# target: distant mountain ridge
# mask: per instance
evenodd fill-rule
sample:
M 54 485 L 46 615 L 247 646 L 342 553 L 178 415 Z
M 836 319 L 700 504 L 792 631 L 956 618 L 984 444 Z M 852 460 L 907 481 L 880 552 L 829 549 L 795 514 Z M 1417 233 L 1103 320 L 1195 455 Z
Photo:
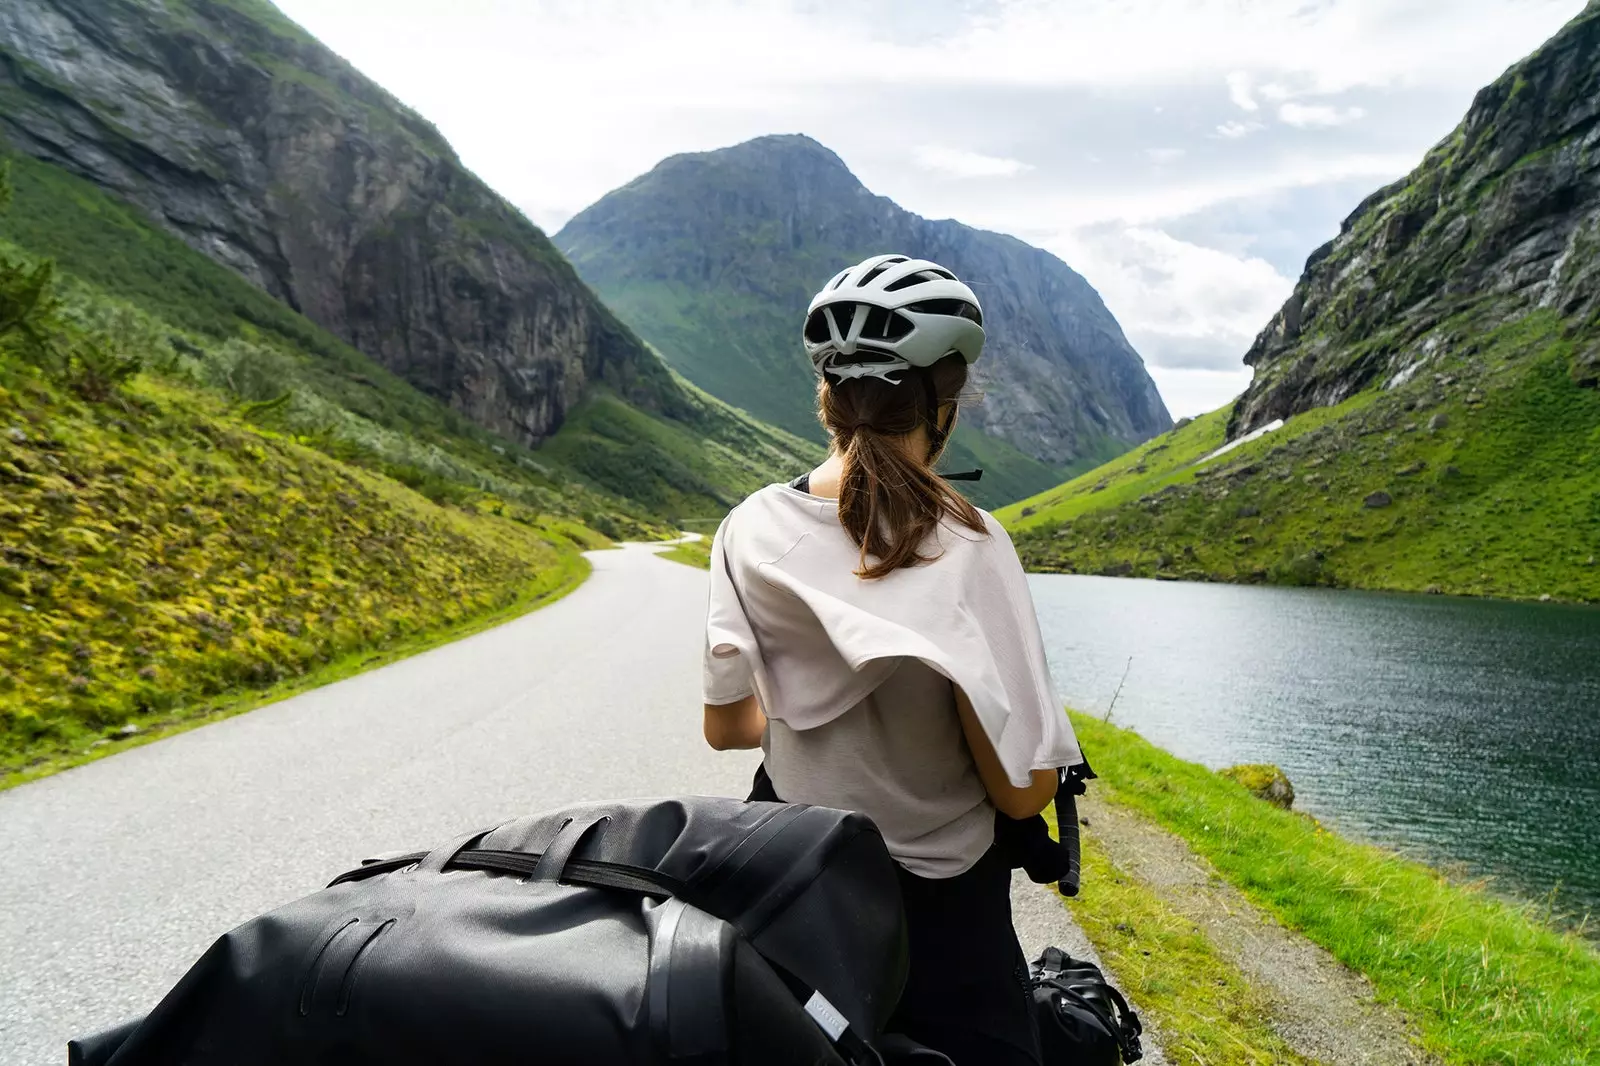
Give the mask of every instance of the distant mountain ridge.
M 1055 470 L 1110 456 L 1171 426 L 1170 417 L 1138 355 L 1089 283 L 1058 259 L 1015 238 L 918 216 L 867 190 L 834 153 L 807 136 L 766 136 L 723 150 L 674 156 L 575 216 L 555 237 L 556 243 L 611 306 L 690 380 L 720 397 L 790 431 L 816 437 L 811 374 L 798 340 L 801 316 L 812 294 L 836 271 L 871 254 L 890 251 L 935 259 L 971 283 L 983 303 L 990 340 L 978 376 L 984 399 L 963 416 L 986 440 L 967 437 L 969 446 L 1021 453 L 1033 462 L 1034 487 Z

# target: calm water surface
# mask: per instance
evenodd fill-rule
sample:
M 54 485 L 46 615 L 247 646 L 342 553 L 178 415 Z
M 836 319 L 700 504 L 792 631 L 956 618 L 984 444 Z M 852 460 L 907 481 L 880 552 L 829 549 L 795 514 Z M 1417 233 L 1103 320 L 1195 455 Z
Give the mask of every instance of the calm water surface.
M 1038 574 L 1030 579 L 1061 697 L 1083 710 L 1102 714 L 1128 668 L 1112 719 L 1181 756 L 1215 768 L 1242 762 L 1271 762 L 1283 767 L 1297 790 L 1296 804 L 1338 829 L 1459 872 L 1489 876 L 1502 891 L 1523 896 L 1544 895 L 1557 885 L 1559 910 L 1600 910 L 1600 609 L 1341 591 L 1277 589 Z

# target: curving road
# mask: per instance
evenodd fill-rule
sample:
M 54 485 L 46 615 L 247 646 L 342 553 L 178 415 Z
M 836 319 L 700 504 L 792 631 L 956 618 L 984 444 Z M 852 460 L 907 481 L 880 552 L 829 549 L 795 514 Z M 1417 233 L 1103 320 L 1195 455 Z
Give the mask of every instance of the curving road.
M 655 558 L 651 547 L 591 553 L 595 573 L 585 586 L 548 608 L 414 658 L 0 794 L 0 1065 L 43 1066 L 63 1061 L 65 1040 L 148 1010 L 216 936 L 249 917 L 311 891 L 371 853 L 420 847 L 514 816 L 582 800 L 692 793 L 743 796 L 758 753 L 717 754 L 705 747 L 699 733 L 699 675 L 706 576 L 695 569 Z M 1024 922 L 1024 945 L 1032 947 L 1068 920 L 1054 905 Z

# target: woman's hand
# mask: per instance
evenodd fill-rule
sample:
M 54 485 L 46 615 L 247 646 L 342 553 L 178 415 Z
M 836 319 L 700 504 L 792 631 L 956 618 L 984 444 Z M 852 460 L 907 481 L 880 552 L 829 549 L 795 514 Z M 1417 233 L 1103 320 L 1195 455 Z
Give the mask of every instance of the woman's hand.
M 707 742 L 714 750 L 747 750 L 759 747 L 767 726 L 767 720 L 756 695 L 752 694 L 731 704 L 704 704 L 704 734 Z
M 1057 772 L 1050 770 L 1032 770 L 1030 785 L 1022 789 L 1012 785 L 967 695 L 956 685 L 955 690 L 956 704 L 965 738 L 990 801 L 1001 813 L 1018 820 L 1030 818 L 1042 812 L 1055 796 L 1059 781 Z

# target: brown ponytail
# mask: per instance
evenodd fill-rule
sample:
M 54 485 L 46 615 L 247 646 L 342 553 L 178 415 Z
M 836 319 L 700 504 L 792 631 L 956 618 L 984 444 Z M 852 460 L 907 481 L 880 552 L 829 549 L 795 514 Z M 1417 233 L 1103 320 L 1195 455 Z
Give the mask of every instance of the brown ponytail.
M 870 376 L 837 382 L 824 376 L 818 390 L 819 416 L 843 462 L 838 508 L 842 525 L 861 549 L 859 577 L 877 578 L 936 557 L 921 555 L 922 545 L 945 516 L 979 534 L 987 529 L 978 510 L 931 469 L 944 443 L 938 424 L 938 408 L 957 402 L 967 382 L 967 363 L 954 354 L 925 369 L 912 368 L 898 372 L 899 385 Z M 903 447 L 903 439 L 925 424 L 935 445 L 933 455 L 915 457 Z

